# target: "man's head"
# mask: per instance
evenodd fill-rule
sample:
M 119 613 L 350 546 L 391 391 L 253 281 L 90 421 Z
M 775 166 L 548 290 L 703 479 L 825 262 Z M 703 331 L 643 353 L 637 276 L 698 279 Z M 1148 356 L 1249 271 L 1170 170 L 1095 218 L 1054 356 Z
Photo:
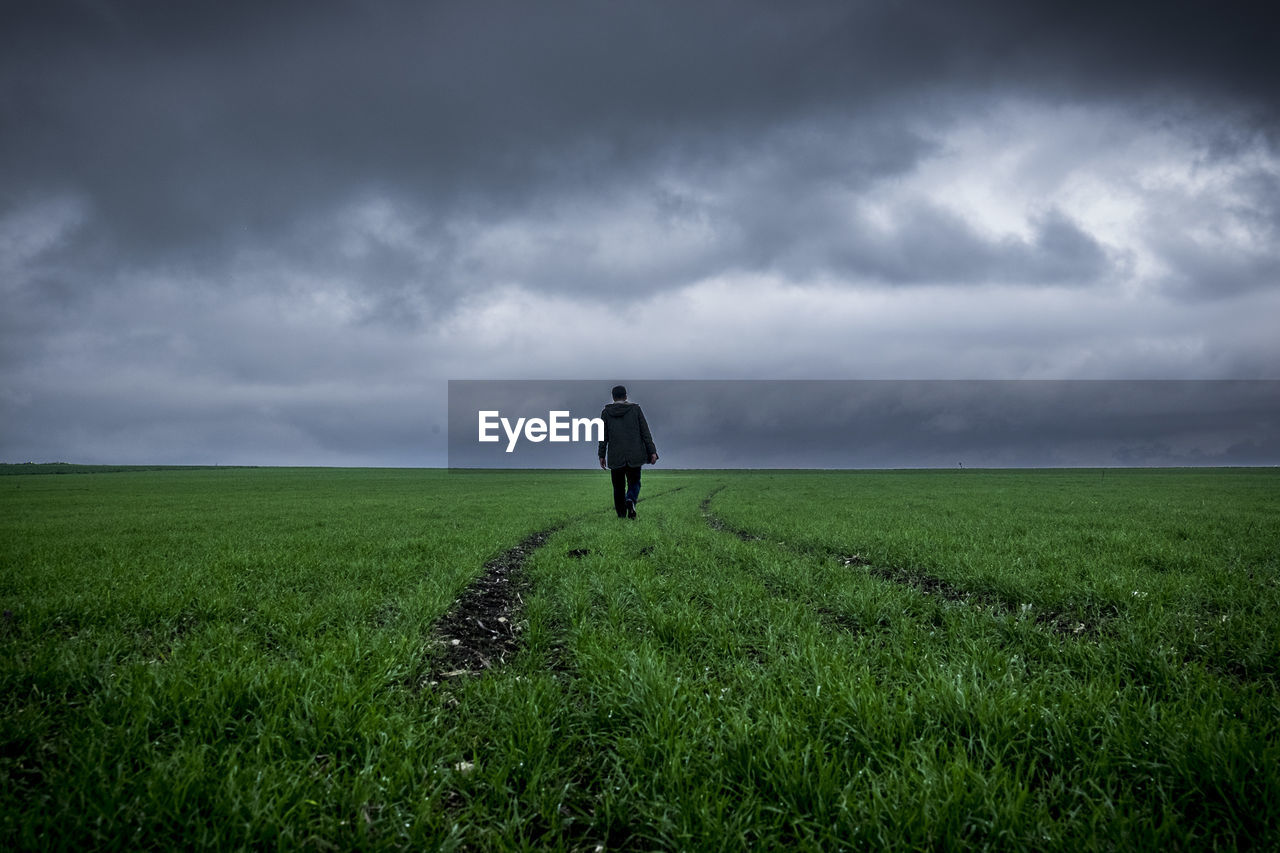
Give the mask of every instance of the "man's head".
M 614 401 L 624 401 L 627 397 L 627 389 L 622 385 L 613 386 L 612 393 L 612 397 Z

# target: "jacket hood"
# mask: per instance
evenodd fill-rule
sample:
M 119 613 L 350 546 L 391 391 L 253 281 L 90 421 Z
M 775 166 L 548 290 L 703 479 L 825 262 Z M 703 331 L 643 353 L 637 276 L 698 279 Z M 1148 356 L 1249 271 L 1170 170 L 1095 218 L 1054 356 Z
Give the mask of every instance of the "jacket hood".
M 611 417 L 620 417 L 624 416 L 628 410 L 637 404 L 628 401 L 615 401 L 604 406 L 604 413 Z

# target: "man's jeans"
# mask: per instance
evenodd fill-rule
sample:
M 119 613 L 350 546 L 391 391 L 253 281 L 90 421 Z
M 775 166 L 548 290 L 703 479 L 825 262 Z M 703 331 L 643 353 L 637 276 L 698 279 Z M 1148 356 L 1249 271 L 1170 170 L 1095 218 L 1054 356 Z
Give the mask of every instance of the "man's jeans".
M 626 502 L 630 500 L 634 503 L 637 499 L 641 484 L 641 468 L 637 466 L 625 466 L 617 468 L 610 469 L 615 507 L 618 517 L 625 517 L 627 513 L 626 508 Z

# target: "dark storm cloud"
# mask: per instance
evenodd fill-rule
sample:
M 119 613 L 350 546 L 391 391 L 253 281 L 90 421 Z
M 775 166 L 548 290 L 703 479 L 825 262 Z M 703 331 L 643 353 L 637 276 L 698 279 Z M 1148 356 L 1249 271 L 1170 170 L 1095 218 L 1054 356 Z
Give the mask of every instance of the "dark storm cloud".
M 672 133 L 748 117 L 763 99 L 771 117 L 802 91 L 793 80 L 768 96 L 753 62 L 793 62 L 819 22 L 772 13 L 754 21 L 723 8 L 688 9 L 671 18 L 642 5 L 567 4 L 554 9 L 523 4 L 295 4 L 286 12 L 271 4 L 123 4 L 29 9 L 6 30 L 6 123 L 24 128 L 3 145 L 11 187 L 80 186 L 92 197 L 100 219 L 119 238 L 158 248 L 188 248 L 273 229 L 313 205 L 332 203 L 368 186 L 425 195 L 429 205 L 516 205 L 537 181 L 587 182 L 663 145 Z
M 98 227 L 133 246 L 217 252 L 251 234 L 270 233 L 317 205 L 331 204 L 369 186 L 412 194 L 426 205 L 517 205 L 545 181 L 571 185 L 610 181 L 681 144 L 695 157 L 721 157 L 763 128 L 798 117 L 935 108 L 942 117 L 968 105 L 948 97 L 990 87 L 1036 89 L 1103 99 L 1160 91 L 1246 105 L 1268 122 L 1276 117 L 1268 86 L 1274 45 L 1260 7 L 1251 4 L 803 3 L 558 4 L 108 2 L 9 5 L 5 18 L 2 158 L 9 195 L 70 187 L 88 194 Z M 902 169 L 886 152 L 871 152 L 884 172 Z
M 1171 289 L 1180 295 L 1198 299 L 1242 294 L 1265 289 L 1275 289 L 1280 280 L 1280 175 L 1262 170 L 1251 170 L 1232 181 L 1227 202 L 1192 198 L 1161 211 L 1153 218 L 1148 241 L 1159 250 L 1170 266 Z
M 884 236 L 858 222 L 851 222 L 842 235 L 826 235 L 807 251 L 802 237 L 792 254 L 811 263 L 825 260 L 827 269 L 894 283 L 947 283 L 1002 282 L 1056 284 L 1094 281 L 1108 270 L 1109 262 L 1105 248 L 1060 211 L 1052 210 L 1033 221 L 1034 232 L 1030 240 L 1008 237 L 993 240 L 980 234 L 958 214 L 926 205 L 911 205 L 898 210 L 900 219 L 892 235 Z

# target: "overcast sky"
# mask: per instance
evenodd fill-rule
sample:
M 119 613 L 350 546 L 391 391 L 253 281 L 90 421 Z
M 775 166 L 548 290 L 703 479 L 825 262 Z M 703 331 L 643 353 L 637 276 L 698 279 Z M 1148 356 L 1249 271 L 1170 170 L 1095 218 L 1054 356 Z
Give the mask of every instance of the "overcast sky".
M 0 3 L 0 461 L 364 465 L 445 465 L 446 380 L 487 378 L 752 379 L 1280 379 L 1280 39 L 1263 3 L 1225 2 L 585 2 L 83 2 Z

